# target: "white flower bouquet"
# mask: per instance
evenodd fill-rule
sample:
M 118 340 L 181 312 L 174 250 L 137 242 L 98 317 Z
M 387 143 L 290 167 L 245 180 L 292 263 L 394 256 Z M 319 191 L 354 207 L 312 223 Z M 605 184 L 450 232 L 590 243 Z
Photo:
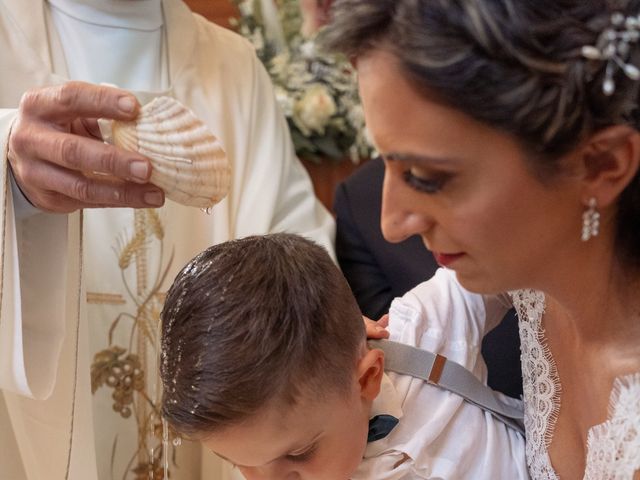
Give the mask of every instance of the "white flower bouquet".
M 328 158 L 338 160 L 350 158 L 354 163 L 371 155 L 372 148 L 365 131 L 364 116 L 358 95 L 354 69 L 344 58 L 322 52 L 316 47 L 315 36 L 304 38 L 300 32 L 303 20 L 297 0 L 233 0 L 240 12 L 240 18 L 231 20 L 236 29 L 254 45 L 258 56 L 265 66 L 273 81 L 277 100 L 287 119 L 298 156 L 318 162 Z

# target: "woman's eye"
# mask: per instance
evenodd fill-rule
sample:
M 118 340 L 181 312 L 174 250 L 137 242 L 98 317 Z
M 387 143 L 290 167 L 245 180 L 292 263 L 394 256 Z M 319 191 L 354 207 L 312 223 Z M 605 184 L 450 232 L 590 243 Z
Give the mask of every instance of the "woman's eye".
M 432 194 L 439 192 L 450 178 L 452 174 L 442 173 L 428 175 L 416 169 L 411 168 L 404 171 L 403 175 L 405 182 L 413 188 L 421 192 Z

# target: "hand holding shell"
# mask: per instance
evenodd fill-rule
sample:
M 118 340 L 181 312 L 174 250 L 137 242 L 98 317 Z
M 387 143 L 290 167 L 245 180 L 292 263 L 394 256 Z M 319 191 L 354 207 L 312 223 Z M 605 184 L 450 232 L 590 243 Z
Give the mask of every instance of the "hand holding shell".
M 220 143 L 204 124 L 187 108 L 176 100 L 168 97 L 158 97 L 141 108 L 138 118 L 133 122 L 124 122 L 102 119 L 98 121 L 103 139 L 106 142 L 129 151 L 136 151 L 149 158 L 152 165 L 151 183 L 163 189 L 168 198 L 182 204 L 207 209 L 222 200 L 229 192 L 231 180 L 231 168 L 227 157 Z

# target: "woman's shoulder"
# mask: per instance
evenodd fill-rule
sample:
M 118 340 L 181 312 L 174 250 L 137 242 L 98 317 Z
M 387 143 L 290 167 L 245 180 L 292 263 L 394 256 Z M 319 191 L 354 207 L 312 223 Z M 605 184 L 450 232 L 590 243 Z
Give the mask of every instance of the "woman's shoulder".
M 418 285 L 403 296 L 393 301 L 389 313 L 389 330 L 391 340 L 396 341 L 444 355 L 470 368 L 473 366 L 485 332 L 486 310 L 483 296 L 469 292 L 461 287 L 452 271 L 440 268 L 431 279 Z

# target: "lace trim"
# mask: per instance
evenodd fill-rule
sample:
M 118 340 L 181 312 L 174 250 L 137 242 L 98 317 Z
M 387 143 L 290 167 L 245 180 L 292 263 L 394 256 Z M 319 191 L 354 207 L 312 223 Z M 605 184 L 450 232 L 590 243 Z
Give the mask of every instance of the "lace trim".
M 617 378 L 614 383 L 610 399 L 608 420 L 591 428 L 588 433 L 586 469 L 584 480 L 620 480 L 632 478 L 635 472 L 640 470 L 640 373 Z
M 526 448 L 527 463 L 532 477 L 538 480 L 558 480 L 548 454 L 548 448 L 552 440 L 556 421 L 560 410 L 561 386 L 555 363 L 546 341 L 542 322 L 545 306 L 545 298 L 543 293 L 532 290 L 521 290 L 510 293 L 519 318 L 519 326 L 521 342 L 523 385 L 525 408 Z

